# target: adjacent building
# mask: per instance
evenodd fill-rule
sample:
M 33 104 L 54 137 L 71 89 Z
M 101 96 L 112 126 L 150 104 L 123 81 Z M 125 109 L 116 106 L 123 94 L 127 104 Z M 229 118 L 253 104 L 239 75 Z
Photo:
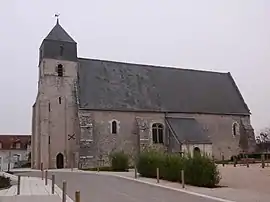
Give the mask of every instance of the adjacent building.
M 225 73 L 146 65 L 77 57 L 77 44 L 62 27 L 58 21 L 42 43 L 39 52 L 39 64 L 38 93 L 33 107 L 32 130 L 32 168 L 40 168 L 41 162 L 45 168 L 82 167 L 92 167 L 101 162 L 108 165 L 110 152 L 122 150 L 129 154 L 132 159 L 142 150 L 152 147 L 169 152 L 188 152 L 192 154 L 197 151 L 221 160 L 223 154 L 226 159 L 240 152 L 249 152 L 253 150 L 255 142 L 253 128 L 250 122 L 250 111 L 241 94 L 231 74 Z
M 3 171 L 7 171 L 9 167 L 11 170 L 14 166 L 16 162 L 23 161 L 27 161 L 29 157 L 29 155 L 31 151 L 31 136 L 29 135 L 0 135 L 0 170 Z

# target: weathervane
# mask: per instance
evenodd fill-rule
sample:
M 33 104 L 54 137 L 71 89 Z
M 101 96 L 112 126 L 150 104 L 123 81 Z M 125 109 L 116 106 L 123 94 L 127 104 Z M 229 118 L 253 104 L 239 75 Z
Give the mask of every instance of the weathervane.
M 58 12 L 57 14 L 55 14 L 56 19 L 57 17 L 57 25 L 59 22 L 59 18 L 60 14 Z

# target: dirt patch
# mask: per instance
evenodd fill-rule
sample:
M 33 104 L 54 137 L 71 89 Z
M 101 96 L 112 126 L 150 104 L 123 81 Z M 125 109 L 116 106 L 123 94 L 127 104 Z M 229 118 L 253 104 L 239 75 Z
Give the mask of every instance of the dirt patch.
M 222 176 L 222 178 L 220 182 L 220 186 L 226 186 L 231 188 L 240 189 L 251 190 L 255 190 L 262 193 L 269 193 L 270 175 L 270 167 L 262 168 L 261 168 L 260 164 L 251 164 L 249 168 L 245 166 L 236 165 L 238 166 L 236 168 L 232 165 L 225 165 L 225 167 L 219 166 L 220 171 Z

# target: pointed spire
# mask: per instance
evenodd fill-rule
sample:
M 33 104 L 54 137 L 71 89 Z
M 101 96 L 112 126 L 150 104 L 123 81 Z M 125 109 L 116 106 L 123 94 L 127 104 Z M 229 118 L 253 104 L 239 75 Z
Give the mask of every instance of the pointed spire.
M 56 16 L 57 18 L 56 24 L 50 32 L 45 39 L 50 40 L 63 41 L 67 42 L 71 42 L 76 43 L 62 27 L 59 22 L 59 14 L 55 14 L 55 18 Z

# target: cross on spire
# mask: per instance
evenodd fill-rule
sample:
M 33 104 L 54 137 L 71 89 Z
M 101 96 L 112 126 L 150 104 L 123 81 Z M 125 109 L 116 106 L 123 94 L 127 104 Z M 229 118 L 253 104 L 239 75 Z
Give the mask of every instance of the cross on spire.
M 59 24 L 59 18 L 60 14 L 58 12 L 57 14 L 55 14 L 56 19 L 57 17 L 57 24 Z

